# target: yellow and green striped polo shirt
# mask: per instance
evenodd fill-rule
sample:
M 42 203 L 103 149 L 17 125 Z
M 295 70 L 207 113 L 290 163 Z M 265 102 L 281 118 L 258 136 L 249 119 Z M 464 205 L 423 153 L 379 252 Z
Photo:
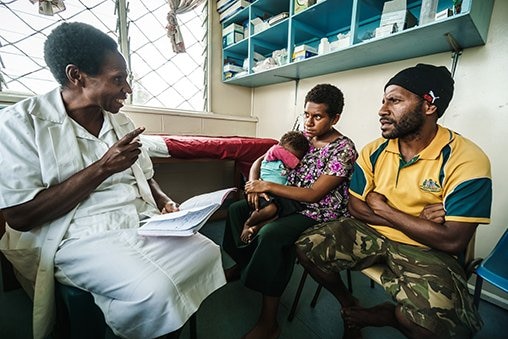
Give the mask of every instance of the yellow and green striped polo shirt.
M 450 221 L 477 223 L 489 223 L 492 197 L 492 185 L 489 159 L 479 147 L 469 140 L 450 130 L 438 125 L 438 132 L 430 144 L 410 161 L 405 162 L 400 155 L 397 138 L 389 140 L 380 138 L 366 145 L 357 160 L 350 187 L 350 194 L 364 201 L 368 193 L 374 191 L 384 195 L 391 207 L 417 217 L 427 204 L 443 203 L 445 210 L 445 220 Z M 388 238 L 400 242 L 420 246 L 424 246 L 396 229 L 378 225 L 370 225 Z

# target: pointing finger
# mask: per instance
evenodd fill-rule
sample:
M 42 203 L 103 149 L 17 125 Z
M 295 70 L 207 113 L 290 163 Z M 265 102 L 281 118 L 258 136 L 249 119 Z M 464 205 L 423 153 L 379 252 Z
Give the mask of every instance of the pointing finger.
M 120 141 L 121 144 L 129 144 L 132 140 L 145 131 L 145 128 L 143 127 L 139 127 L 134 130 L 126 134 Z

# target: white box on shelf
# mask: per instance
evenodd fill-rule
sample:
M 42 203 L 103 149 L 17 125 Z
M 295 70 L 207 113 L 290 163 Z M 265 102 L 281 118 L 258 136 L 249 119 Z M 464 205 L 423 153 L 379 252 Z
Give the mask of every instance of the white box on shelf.
M 301 45 L 295 46 L 294 51 L 295 53 L 303 51 L 309 51 L 309 52 L 317 54 L 317 49 L 309 45 L 303 44 Z
M 270 27 L 270 25 L 266 22 L 261 19 L 262 18 L 257 17 L 251 20 L 253 32 L 253 34 L 256 34 Z
M 223 47 L 226 47 L 242 40 L 243 40 L 244 37 L 243 33 L 236 32 L 232 32 L 224 36 L 223 37 Z
M 435 20 L 438 20 L 443 19 L 449 17 L 450 17 L 454 14 L 453 13 L 452 9 L 448 8 L 449 9 L 446 9 L 436 13 L 435 18 Z
M 232 72 L 236 73 L 244 71 L 244 68 L 240 66 L 232 64 L 225 64 L 223 68 L 223 72 Z
M 378 38 L 387 36 L 393 33 L 397 32 L 397 24 L 395 23 L 391 24 L 389 24 L 379 27 L 378 26 L 375 30 L 375 37 Z
M 236 1 L 234 0 L 221 0 L 217 1 L 217 11 L 220 13 L 224 12 L 227 9 Z
M 273 25 L 289 17 L 289 13 L 287 12 L 283 12 L 279 14 L 274 16 L 267 20 L 269 25 Z
M 221 22 L 227 19 L 235 14 L 241 10 L 249 6 L 251 2 L 244 0 L 236 0 L 232 5 L 219 15 L 219 21 Z
M 387 25 L 396 24 L 398 31 L 402 31 L 403 29 L 412 27 L 416 25 L 417 21 L 413 14 L 407 10 L 406 5 L 406 0 L 392 0 L 384 3 L 383 10 L 381 16 L 380 23 L 380 27 Z
M 337 40 L 331 42 L 330 45 L 330 51 L 333 51 L 348 47 L 351 45 L 351 35 L 349 31 L 346 35 L 341 33 L 337 35 Z
M 318 54 L 317 49 L 308 45 L 304 44 L 296 46 L 295 47 L 293 53 L 292 60 L 295 61 L 303 60 L 309 58 Z
M 244 29 L 242 25 L 235 23 L 233 23 L 223 28 L 222 35 L 224 36 L 232 32 L 244 33 Z

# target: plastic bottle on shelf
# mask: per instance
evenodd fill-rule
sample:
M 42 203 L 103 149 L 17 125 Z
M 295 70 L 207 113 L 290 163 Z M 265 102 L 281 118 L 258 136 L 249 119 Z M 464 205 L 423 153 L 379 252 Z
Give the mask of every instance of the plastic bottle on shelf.
M 322 55 L 328 53 L 330 50 L 330 44 L 327 37 L 323 37 L 320 42 L 318 48 L 318 55 Z

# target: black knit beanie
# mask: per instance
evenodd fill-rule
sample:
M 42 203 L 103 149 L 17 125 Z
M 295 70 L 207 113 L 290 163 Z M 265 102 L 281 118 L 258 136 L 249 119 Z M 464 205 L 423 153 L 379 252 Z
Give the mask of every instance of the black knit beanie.
M 425 100 L 437 107 L 438 118 L 442 116 L 449 104 L 452 98 L 454 89 L 454 81 L 450 73 L 446 67 L 442 66 L 437 66 L 425 64 L 417 64 L 416 66 L 405 69 L 401 71 L 388 81 L 384 89 L 390 85 L 397 85 L 402 87 L 421 97 Z

